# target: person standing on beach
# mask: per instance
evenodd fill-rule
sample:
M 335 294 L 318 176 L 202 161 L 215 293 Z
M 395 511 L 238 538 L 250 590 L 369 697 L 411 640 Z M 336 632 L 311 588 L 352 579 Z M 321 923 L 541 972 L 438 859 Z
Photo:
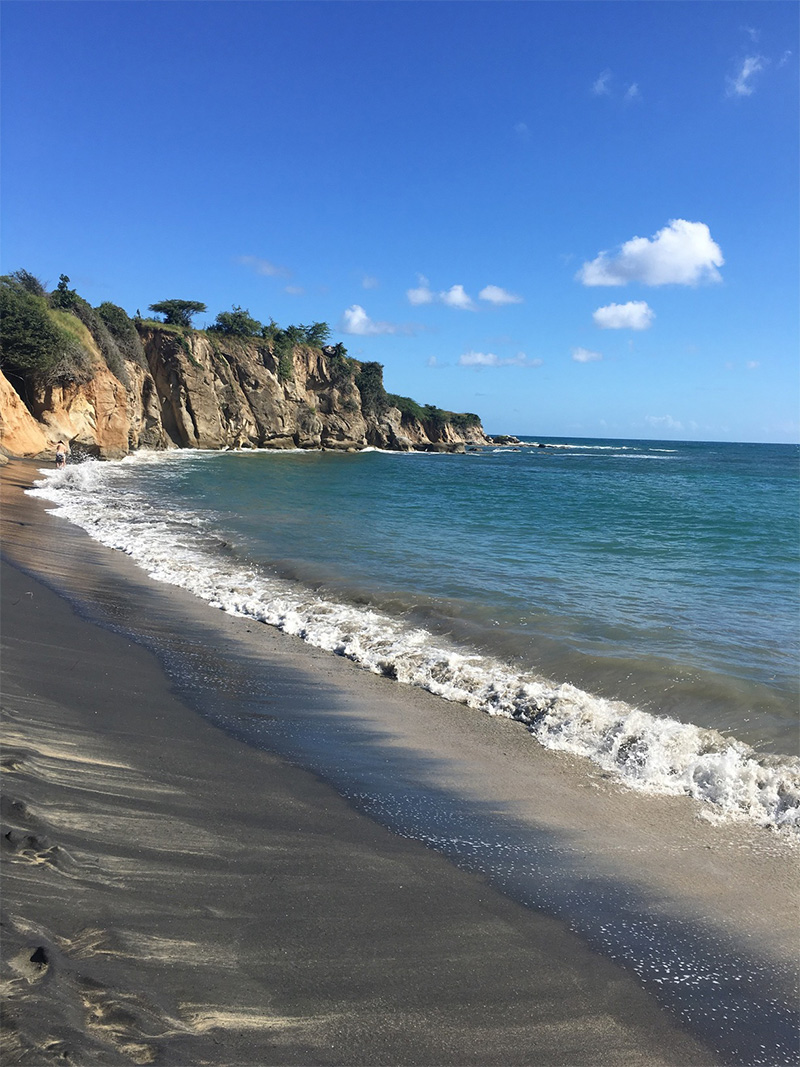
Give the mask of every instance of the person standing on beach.
M 58 441 L 56 448 L 56 465 L 57 469 L 61 469 L 65 467 L 69 450 L 63 441 Z

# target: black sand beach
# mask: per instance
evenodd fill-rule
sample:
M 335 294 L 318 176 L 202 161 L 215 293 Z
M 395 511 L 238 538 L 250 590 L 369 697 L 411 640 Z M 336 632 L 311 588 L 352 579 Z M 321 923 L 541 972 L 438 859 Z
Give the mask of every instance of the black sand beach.
M 215 612 L 187 594 L 152 583 L 123 556 L 103 548 L 23 494 L 38 465 L 13 461 L 2 473 L 3 827 L 3 1063 L 40 1064 L 415 1064 L 660 1065 L 792 1062 L 789 1014 L 797 971 L 796 855 L 758 829 L 709 825 L 681 798 L 636 798 L 535 745 L 519 724 L 496 721 L 370 675 L 270 630 Z M 685 1025 L 680 999 L 658 998 L 632 972 L 574 931 L 580 924 L 524 905 L 525 880 L 507 879 L 507 894 L 487 874 L 460 869 L 432 848 L 387 829 L 363 811 L 385 809 L 399 782 L 414 782 L 426 799 L 464 797 L 464 812 L 502 821 L 550 849 L 537 875 L 552 882 L 555 901 L 569 877 L 586 887 L 586 912 L 596 907 L 598 885 L 641 902 L 641 916 L 656 927 L 682 923 L 702 953 L 743 960 L 757 979 L 730 999 L 732 1024 Z M 339 795 L 355 773 L 368 781 L 394 783 L 380 803 Z M 778 1026 L 782 1059 L 758 1058 L 766 1036 Z M 341 788 L 296 765 L 303 758 Z M 771 998 L 782 1009 L 772 1018 L 765 1007 Z

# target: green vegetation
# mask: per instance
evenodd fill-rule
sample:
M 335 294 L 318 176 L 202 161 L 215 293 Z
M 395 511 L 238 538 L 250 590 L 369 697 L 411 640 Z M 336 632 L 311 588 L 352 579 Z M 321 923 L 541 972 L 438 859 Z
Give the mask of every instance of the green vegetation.
M 362 399 L 362 409 L 365 414 L 384 415 L 388 409 L 390 405 L 388 396 L 383 385 L 383 365 L 377 362 L 360 363 L 357 369 L 356 383 Z
M 140 336 L 133 321 L 121 307 L 109 302 L 103 302 L 96 310 L 98 315 L 109 331 L 123 356 L 146 369 L 148 366 Z
M 398 408 L 404 418 L 416 419 L 420 422 L 429 430 L 441 431 L 445 424 L 449 424 L 461 432 L 480 424 L 480 417 L 472 413 L 456 413 L 439 408 L 434 405 L 420 405 L 412 399 L 394 394 L 389 394 L 388 399 L 390 406 Z
M 191 328 L 191 319 L 194 314 L 207 312 L 206 305 L 200 302 L 175 299 L 170 299 L 149 305 L 148 309 L 164 316 L 164 323 L 184 328 Z
M 251 317 L 248 310 L 244 310 L 239 306 L 234 305 L 231 312 L 220 312 L 217 316 L 214 324 L 207 328 L 207 332 L 242 338 L 263 337 L 264 325 Z
M 67 328 L 69 316 L 61 316 L 49 306 L 47 296 L 38 292 L 34 277 L 27 272 L 20 271 L 0 278 L 0 367 L 23 398 L 27 397 L 29 386 L 88 381 L 92 375 L 92 356 L 83 343 L 85 333 Z
M 34 275 L 22 269 L 0 278 L 0 367 L 26 402 L 33 397 L 32 390 L 53 385 L 86 382 L 97 372 L 98 352 L 114 375 L 125 385 L 130 386 L 129 365 L 148 366 L 142 339 L 144 328 L 170 333 L 194 367 L 200 368 L 190 341 L 192 315 L 206 311 L 206 305 L 196 301 L 164 300 L 148 306 L 164 319 L 142 319 L 139 310 L 132 319 L 122 307 L 107 301 L 94 308 L 71 287 L 69 277 L 63 273 L 56 288 L 48 293 L 46 285 Z M 381 417 L 392 407 L 399 409 L 402 419 L 419 421 L 431 437 L 440 435 L 447 424 L 462 432 L 481 423 L 477 414 L 454 413 L 395 394 L 386 394 L 382 363 L 362 362 L 349 357 L 344 344 L 329 345 L 331 330 L 325 321 L 281 327 L 272 317 L 266 325 L 251 316 L 249 310 L 235 304 L 230 311 L 220 312 L 206 333 L 219 357 L 225 349 L 233 359 L 239 347 L 249 344 L 259 350 L 265 362 L 275 360 L 278 381 L 286 383 L 294 376 L 295 349 L 305 347 L 323 353 L 332 383 L 343 390 L 342 404 L 349 413 L 359 410 L 358 396 L 351 388 L 355 383 L 364 415 Z

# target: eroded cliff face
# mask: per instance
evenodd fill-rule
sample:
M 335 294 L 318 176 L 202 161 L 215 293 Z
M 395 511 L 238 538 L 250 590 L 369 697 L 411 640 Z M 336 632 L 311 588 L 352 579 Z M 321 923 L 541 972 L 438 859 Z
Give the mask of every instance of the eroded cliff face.
M 391 407 L 383 411 L 371 410 L 357 387 L 358 377 L 319 348 L 296 346 L 290 365 L 282 365 L 267 340 L 259 343 L 222 339 L 199 332 L 186 333 L 144 327 L 139 329 L 148 368 L 126 361 L 126 385 L 100 362 L 90 382 L 35 389 L 26 409 L 5 379 L 0 394 L 1 447 L 14 456 L 45 454 L 62 438 L 74 449 L 103 458 L 119 458 L 136 449 L 179 447 L 217 449 L 246 447 L 356 449 L 371 446 L 403 450 L 415 449 L 457 451 L 468 445 L 489 444 L 480 423 L 458 428 L 446 420 L 430 426 Z

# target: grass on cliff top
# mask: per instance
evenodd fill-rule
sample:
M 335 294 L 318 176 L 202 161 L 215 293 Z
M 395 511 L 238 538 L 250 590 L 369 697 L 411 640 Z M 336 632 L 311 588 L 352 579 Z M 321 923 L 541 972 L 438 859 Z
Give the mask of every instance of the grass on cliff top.
M 58 327 L 70 336 L 70 338 L 86 350 L 100 362 L 102 357 L 96 342 L 86 325 L 69 312 L 57 309 L 49 309 L 48 314 Z

